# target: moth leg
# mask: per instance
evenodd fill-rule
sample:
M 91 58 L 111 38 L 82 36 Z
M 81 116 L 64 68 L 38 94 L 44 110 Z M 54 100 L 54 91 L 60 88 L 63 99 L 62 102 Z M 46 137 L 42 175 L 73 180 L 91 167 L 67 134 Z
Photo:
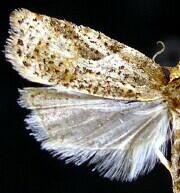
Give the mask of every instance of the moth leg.
M 163 165 L 167 168 L 167 171 L 168 169 L 171 174 L 171 164 L 165 157 L 162 152 L 158 149 L 157 148 L 155 152 L 158 157 Z

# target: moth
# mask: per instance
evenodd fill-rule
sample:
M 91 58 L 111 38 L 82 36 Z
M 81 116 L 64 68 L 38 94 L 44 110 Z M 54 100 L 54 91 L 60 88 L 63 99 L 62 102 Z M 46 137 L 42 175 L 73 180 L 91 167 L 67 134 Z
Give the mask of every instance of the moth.
M 175 67 L 168 68 L 169 74 L 169 80 L 165 80 L 164 69 L 153 60 L 136 50 L 108 37 L 102 33 L 88 27 L 80 26 L 64 20 L 60 20 L 43 15 L 34 13 L 25 9 L 13 10 L 10 16 L 10 36 L 5 47 L 5 56 L 22 77 L 30 81 L 42 84 L 42 87 L 33 87 L 20 90 L 21 96 L 18 103 L 22 106 L 33 111 L 25 120 L 32 134 L 41 144 L 42 148 L 50 151 L 60 159 L 64 159 L 67 163 L 72 162 L 79 165 L 85 162 L 92 164 L 94 169 L 107 178 L 127 181 L 131 181 L 153 169 L 156 163 L 160 160 L 170 172 L 172 176 L 174 193 L 180 193 L 180 178 L 179 174 L 180 158 L 180 63 Z M 168 139 L 172 144 L 171 163 L 165 158 L 166 148 Z

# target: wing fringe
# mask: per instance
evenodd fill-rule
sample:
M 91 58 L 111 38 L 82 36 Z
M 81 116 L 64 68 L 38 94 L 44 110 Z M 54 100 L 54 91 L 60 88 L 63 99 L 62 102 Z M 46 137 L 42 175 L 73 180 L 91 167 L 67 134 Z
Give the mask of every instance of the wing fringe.
M 142 139 L 135 143 L 135 138 L 130 139 L 125 143 L 130 143 L 130 148 L 117 148 L 106 147 L 108 148 L 85 147 L 79 146 L 72 143 L 63 144 L 60 139 L 55 139 L 50 136 L 43 123 L 38 113 L 38 109 L 34 109 L 30 116 L 25 119 L 27 125 L 27 129 L 30 129 L 32 133 L 31 133 L 36 139 L 36 140 L 41 142 L 41 147 L 51 152 L 52 154 L 60 159 L 64 159 L 66 163 L 74 162 L 76 165 L 80 165 L 86 163 L 93 166 L 92 171 L 98 170 L 101 175 L 112 180 L 114 179 L 118 180 L 127 181 L 131 181 L 135 179 L 140 175 L 147 173 L 152 170 L 156 163 L 159 161 L 155 153 L 156 148 L 160 149 L 165 155 L 166 151 L 166 143 L 168 140 L 170 135 L 169 124 L 168 126 L 169 120 L 165 105 L 160 102 L 156 102 L 152 107 L 152 108 L 144 110 L 144 113 L 147 114 L 154 115 L 142 128 L 143 132 L 138 131 L 133 136 L 137 135 L 137 138 L 147 136 L 147 139 L 144 140 Z M 32 104 L 27 100 L 31 100 L 27 97 L 31 90 L 32 89 L 27 89 L 23 90 L 20 90 L 21 96 L 19 100 L 19 104 L 23 107 L 30 109 L 32 109 Z M 143 110 L 139 110 L 139 115 L 137 110 L 135 114 L 137 117 L 137 123 L 139 118 L 139 117 L 143 116 Z M 128 119 L 126 127 L 128 126 Z M 150 127 L 157 127 L 154 129 Z M 154 124 L 155 121 L 158 124 Z M 149 131 L 151 128 L 153 131 Z M 157 116 L 154 114 L 157 113 Z

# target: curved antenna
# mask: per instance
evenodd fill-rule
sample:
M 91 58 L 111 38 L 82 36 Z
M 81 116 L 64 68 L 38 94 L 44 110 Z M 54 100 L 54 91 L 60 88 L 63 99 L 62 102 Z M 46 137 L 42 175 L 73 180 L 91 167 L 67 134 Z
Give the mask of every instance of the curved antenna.
M 165 48 L 165 44 L 161 41 L 157 41 L 157 46 L 159 43 L 162 47 L 162 49 L 154 54 L 153 58 L 152 59 L 155 63 L 155 58 L 159 55 L 164 52 Z

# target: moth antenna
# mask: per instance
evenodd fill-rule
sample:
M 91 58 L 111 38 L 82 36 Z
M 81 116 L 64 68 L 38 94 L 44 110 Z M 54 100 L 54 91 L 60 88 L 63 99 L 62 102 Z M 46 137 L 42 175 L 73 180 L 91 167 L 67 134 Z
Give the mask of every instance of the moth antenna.
M 162 47 L 162 49 L 155 53 L 152 59 L 155 63 L 155 58 L 159 55 L 164 52 L 165 48 L 165 44 L 161 41 L 157 41 L 157 46 L 159 43 Z

